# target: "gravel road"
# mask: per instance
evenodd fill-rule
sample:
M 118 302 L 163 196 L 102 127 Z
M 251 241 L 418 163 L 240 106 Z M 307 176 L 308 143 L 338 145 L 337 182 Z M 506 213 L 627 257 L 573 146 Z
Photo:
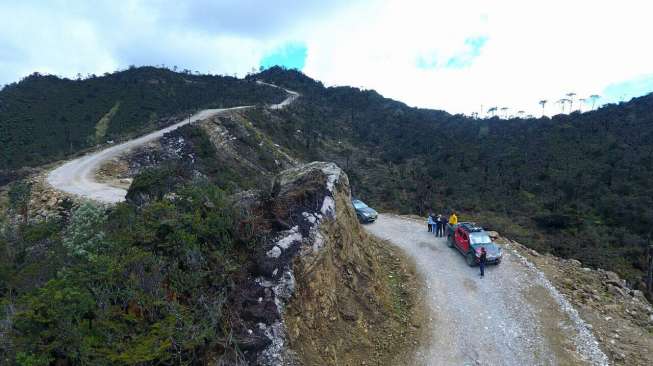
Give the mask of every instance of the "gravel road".
M 388 240 L 402 249 L 415 260 L 417 268 L 426 282 L 426 299 L 431 319 L 429 340 L 417 352 L 413 363 L 419 365 L 607 365 L 608 361 L 588 327 L 569 304 L 534 266 L 509 248 L 504 251 L 504 259 L 499 266 L 487 266 L 485 278 L 480 278 L 478 267 L 469 267 L 460 253 L 447 246 L 444 239 L 435 237 L 426 231 L 425 222 L 393 215 L 380 215 L 376 223 L 364 227 L 371 233 L 382 239 Z
M 170 126 L 135 139 L 81 157 L 68 162 L 51 171 L 47 177 L 47 182 L 55 188 L 61 191 L 82 197 L 109 204 L 124 201 L 127 192 L 124 188 L 113 186 L 109 183 L 101 183 L 96 180 L 96 173 L 105 162 L 124 154 L 137 147 L 160 138 L 165 134 L 189 123 L 209 118 L 223 112 L 251 108 L 251 106 L 242 106 L 233 108 L 217 109 L 208 109 L 200 111 L 189 118 Z M 293 91 L 284 89 L 289 96 L 281 103 L 268 106 L 272 109 L 279 109 L 283 108 L 298 98 L 299 94 Z M 259 82 L 257 83 L 278 87 L 271 84 Z

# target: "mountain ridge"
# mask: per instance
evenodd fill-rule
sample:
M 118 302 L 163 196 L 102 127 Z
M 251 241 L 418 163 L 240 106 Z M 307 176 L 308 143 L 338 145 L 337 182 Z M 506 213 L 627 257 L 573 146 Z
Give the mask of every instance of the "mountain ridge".
M 617 271 L 638 288 L 642 289 L 641 279 L 646 270 L 645 250 L 653 222 L 650 181 L 653 162 L 651 142 L 653 134 L 653 93 L 616 105 L 607 105 L 595 111 L 534 119 L 474 119 L 441 111 L 408 107 L 403 103 L 383 97 L 374 91 L 348 87 L 328 87 L 298 71 L 274 67 L 240 80 L 225 79 L 249 86 L 259 79 L 299 92 L 303 97 L 284 111 L 266 111 L 256 108 L 243 114 L 257 130 L 298 158 L 305 161 L 317 160 L 336 161 L 348 171 L 354 193 L 379 208 L 405 214 L 457 210 L 469 218 L 496 229 L 539 250 L 568 258 L 577 258 L 590 265 Z M 154 68 L 126 70 L 144 75 L 137 80 L 148 81 L 151 73 L 165 72 L 178 78 L 201 81 L 204 76 L 178 74 Z M 33 154 L 43 154 L 43 161 L 61 158 L 61 151 L 49 156 L 47 152 L 36 149 Z M 108 103 L 102 110 L 103 117 L 115 104 Z M 52 140 L 65 141 L 64 135 L 51 135 Z M 2 145 L 6 152 L 11 143 Z M 89 127 L 89 135 L 97 132 Z
M 284 98 L 284 92 L 275 88 L 228 76 L 196 75 L 189 73 L 178 73 L 167 69 L 151 67 L 139 67 L 97 76 L 92 75 L 85 79 L 74 80 L 35 73 L 18 82 L 5 86 L 0 92 L 0 170 L 40 165 L 55 160 L 62 159 L 76 152 L 106 141 L 116 140 L 167 124 L 170 117 L 182 118 L 200 108 L 204 108 L 279 102 Z M 100 124 L 104 120 L 104 127 Z

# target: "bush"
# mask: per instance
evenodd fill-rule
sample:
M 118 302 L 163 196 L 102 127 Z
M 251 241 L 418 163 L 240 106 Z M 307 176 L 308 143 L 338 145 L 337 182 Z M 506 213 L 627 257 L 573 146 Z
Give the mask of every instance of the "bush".
M 70 252 L 74 256 L 92 259 L 106 249 L 105 234 L 103 230 L 107 217 L 104 209 L 90 202 L 85 202 L 73 211 L 70 223 L 63 238 L 63 244 Z
M 238 354 L 229 338 L 234 323 L 226 306 L 235 286 L 234 282 L 247 270 L 250 252 L 246 244 L 237 239 L 237 219 L 222 191 L 212 184 L 197 184 L 179 187 L 171 199 L 156 199 L 141 206 L 123 202 L 107 213 L 102 207 L 87 203 L 75 210 L 61 241 L 68 254 L 67 262 L 47 283 L 18 295 L 14 330 L 10 337 L 15 346 L 14 362 L 21 365 L 45 365 L 53 363 L 107 365 L 163 364 L 192 364 L 200 362 L 208 350 L 215 350 L 219 343 L 225 353 Z M 57 236 L 49 234 L 50 240 L 56 240 Z

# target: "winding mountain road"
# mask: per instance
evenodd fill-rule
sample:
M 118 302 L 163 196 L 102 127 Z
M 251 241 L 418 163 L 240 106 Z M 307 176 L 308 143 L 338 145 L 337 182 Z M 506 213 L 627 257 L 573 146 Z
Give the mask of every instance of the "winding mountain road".
M 478 267 L 469 267 L 462 256 L 454 249 L 447 247 L 445 239 L 435 237 L 426 231 L 425 222 L 393 215 L 380 215 L 376 223 L 364 226 L 369 232 L 398 246 L 415 260 L 418 272 L 422 275 L 427 285 L 425 297 L 432 325 L 428 341 L 417 353 L 414 363 L 418 365 L 507 365 L 511 366 L 536 365 L 608 365 L 609 361 L 600 348 L 590 329 L 570 304 L 533 265 L 517 253 L 509 249 L 504 250 L 504 259 L 499 266 L 487 266 L 485 278 L 480 278 Z
M 70 161 L 58 167 L 49 173 L 46 181 L 54 188 L 67 193 L 108 204 L 124 201 L 127 191 L 123 188 L 111 185 L 110 183 L 98 182 L 96 175 L 100 167 L 109 160 L 122 155 L 135 148 L 156 140 L 160 138 L 165 134 L 187 124 L 197 121 L 204 120 L 225 112 L 250 108 L 254 106 L 241 106 L 231 108 L 202 110 L 189 118 L 167 127 L 140 137 L 81 157 Z M 282 109 L 296 100 L 300 95 L 296 92 L 281 88 L 288 94 L 287 98 L 278 104 L 269 105 L 269 109 Z M 279 87 L 258 80 L 257 83 L 274 87 Z

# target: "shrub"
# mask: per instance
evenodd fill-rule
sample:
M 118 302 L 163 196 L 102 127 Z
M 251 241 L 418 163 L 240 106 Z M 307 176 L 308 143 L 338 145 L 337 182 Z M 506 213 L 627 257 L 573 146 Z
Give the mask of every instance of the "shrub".
M 82 257 L 88 259 L 92 259 L 99 254 L 105 248 L 105 234 L 103 230 L 107 217 L 104 209 L 89 202 L 85 202 L 73 211 L 72 217 L 63 239 L 63 243 L 73 256 Z

